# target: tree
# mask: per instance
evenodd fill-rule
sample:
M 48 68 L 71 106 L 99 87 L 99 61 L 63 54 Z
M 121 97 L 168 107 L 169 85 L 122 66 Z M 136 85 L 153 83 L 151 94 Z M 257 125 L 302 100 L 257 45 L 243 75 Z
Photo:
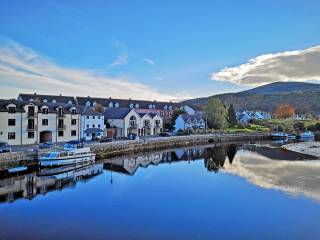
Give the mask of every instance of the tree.
M 213 98 L 209 99 L 208 103 L 205 108 L 205 115 L 207 119 L 208 128 L 221 129 L 225 128 L 227 121 L 227 111 L 225 107 L 221 101 L 217 98 Z
M 100 104 L 96 104 L 95 106 L 95 110 L 100 113 L 103 113 L 104 111 L 104 107 Z
M 302 122 L 300 121 L 298 121 L 293 124 L 294 129 L 298 132 L 302 132 L 306 130 L 305 124 Z
M 289 105 L 281 104 L 283 105 L 279 105 L 276 110 L 275 113 L 276 118 L 287 118 L 294 117 L 295 115 L 295 108 L 293 106 Z
M 228 109 L 228 122 L 230 127 L 233 127 L 237 125 L 237 118 L 236 113 L 234 109 L 233 104 L 230 104 L 229 108 Z

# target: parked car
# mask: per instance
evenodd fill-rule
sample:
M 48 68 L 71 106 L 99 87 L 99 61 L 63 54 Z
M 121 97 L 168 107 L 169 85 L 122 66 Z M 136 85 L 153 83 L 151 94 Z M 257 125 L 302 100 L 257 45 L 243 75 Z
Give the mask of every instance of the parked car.
M 7 142 L 0 142 L 0 153 L 11 152 L 11 148 Z
M 170 137 L 170 134 L 167 132 L 163 132 L 159 134 L 159 136 L 164 137 Z
M 53 147 L 55 145 L 51 142 L 46 142 L 39 145 L 40 150 L 41 149 L 49 149 Z
M 100 140 L 101 143 L 106 142 L 111 142 L 114 140 L 110 137 L 102 137 Z

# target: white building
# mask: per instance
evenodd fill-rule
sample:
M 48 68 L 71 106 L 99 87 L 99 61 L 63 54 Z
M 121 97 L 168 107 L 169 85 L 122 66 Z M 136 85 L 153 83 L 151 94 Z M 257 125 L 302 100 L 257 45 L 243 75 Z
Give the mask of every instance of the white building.
M 103 137 L 105 128 L 104 121 L 104 114 L 96 111 L 93 107 L 85 106 L 82 111 L 81 122 L 81 139 L 88 141 L 89 141 Z
M 180 130 L 185 130 L 200 129 L 204 129 L 206 128 L 206 124 L 205 119 L 201 114 L 196 114 L 192 115 L 188 114 L 180 114 L 175 121 L 174 130 L 176 132 Z
M 0 141 L 8 142 L 11 145 L 38 144 L 44 142 L 66 142 L 72 140 L 79 140 L 80 134 L 80 114 L 75 106 L 71 105 L 35 102 L 25 102 L 13 100 L 0 100 Z
M 163 127 L 163 120 L 161 116 L 157 113 L 138 113 L 135 109 L 125 108 L 110 108 L 105 111 L 104 115 L 111 128 L 117 128 L 117 137 L 128 137 L 129 134 L 134 134 L 138 136 L 157 135 L 162 131 Z

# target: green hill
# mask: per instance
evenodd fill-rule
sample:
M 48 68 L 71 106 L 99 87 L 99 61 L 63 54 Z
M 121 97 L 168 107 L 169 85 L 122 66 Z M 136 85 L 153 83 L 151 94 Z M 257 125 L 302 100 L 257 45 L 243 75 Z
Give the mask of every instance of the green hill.
M 289 104 L 293 106 L 299 114 L 310 113 L 320 114 L 320 84 L 292 82 L 276 82 L 252 89 L 236 93 L 229 93 L 210 96 L 220 98 L 226 105 L 233 104 L 236 110 L 246 110 L 274 112 L 277 106 L 281 104 Z M 196 108 L 203 109 L 210 97 L 203 98 L 199 98 L 183 101 L 184 104 L 187 104 Z

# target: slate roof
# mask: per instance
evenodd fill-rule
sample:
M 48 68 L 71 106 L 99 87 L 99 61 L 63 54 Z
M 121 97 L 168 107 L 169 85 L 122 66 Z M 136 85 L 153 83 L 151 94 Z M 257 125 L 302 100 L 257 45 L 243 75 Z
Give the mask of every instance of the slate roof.
M 105 110 L 104 115 L 105 119 L 124 119 L 132 109 L 128 108 L 110 108 Z
M 15 104 L 16 106 L 16 112 L 25 112 L 23 108 L 24 104 L 23 104 L 20 102 L 14 99 L 4 100 L 6 99 L 0 99 L 0 112 L 6 112 L 8 111 L 7 106 L 10 104 Z
M 184 121 L 191 120 L 191 121 L 198 120 L 196 121 L 203 120 L 204 120 L 204 118 L 202 114 L 188 115 L 190 114 L 181 114 L 181 118 L 182 117 Z
M 32 99 L 34 100 L 32 101 L 39 100 L 42 102 L 46 99 L 48 103 L 53 101 L 54 100 L 58 103 L 68 104 L 69 100 L 70 102 L 71 100 L 72 104 L 77 104 L 74 97 L 72 96 L 53 95 L 40 95 L 35 93 L 33 94 L 19 94 L 17 100 L 25 101 L 29 102 L 31 98 Z
M 36 102 L 32 102 L 36 107 L 37 105 L 40 109 L 44 106 L 47 106 L 48 108 L 48 112 L 51 113 L 56 113 L 58 107 L 63 107 L 64 113 L 70 113 L 70 109 L 74 107 L 77 111 L 75 112 L 78 114 L 80 113 L 79 109 L 74 105 L 54 103 L 48 103 Z M 24 107 L 26 105 L 32 104 L 28 101 L 20 101 L 12 99 L 10 100 L 0 100 L 0 111 L 3 112 L 8 112 L 7 105 L 11 104 L 15 104 L 16 106 L 16 112 L 25 112 Z
M 99 112 L 97 111 L 92 107 L 84 106 L 86 107 L 78 107 L 82 114 L 82 115 L 97 116 L 104 116 L 104 113 Z
M 116 102 L 117 103 L 119 104 L 119 108 L 129 108 L 131 103 L 132 103 L 135 107 L 137 103 L 139 105 L 138 109 L 149 109 L 149 105 L 155 105 L 155 109 L 164 109 L 164 106 L 172 106 L 173 109 L 179 108 L 181 105 L 180 103 L 168 102 L 149 101 L 145 100 L 124 99 L 103 98 L 85 97 L 81 97 L 77 96 L 76 99 L 79 106 L 85 106 L 88 101 L 91 103 L 91 107 L 94 102 L 95 102 L 105 107 L 109 107 L 109 103 L 113 103 L 114 106 Z

